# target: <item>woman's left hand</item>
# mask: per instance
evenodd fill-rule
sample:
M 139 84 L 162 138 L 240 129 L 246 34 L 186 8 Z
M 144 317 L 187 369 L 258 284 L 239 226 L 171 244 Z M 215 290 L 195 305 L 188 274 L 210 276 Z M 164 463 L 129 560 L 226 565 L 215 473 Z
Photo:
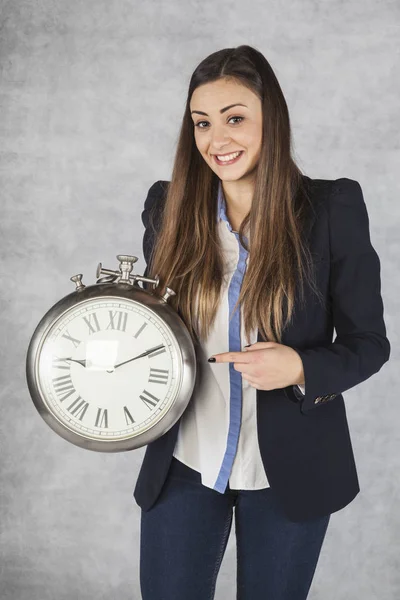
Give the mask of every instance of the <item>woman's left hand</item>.
M 211 355 L 216 358 L 216 363 L 223 362 L 233 362 L 234 369 L 242 373 L 242 378 L 249 382 L 254 388 L 261 390 L 271 390 L 286 387 L 290 385 L 300 384 L 304 384 L 304 374 L 302 361 L 299 354 L 292 347 L 273 342 L 257 342 L 240 352 L 228 352 Z

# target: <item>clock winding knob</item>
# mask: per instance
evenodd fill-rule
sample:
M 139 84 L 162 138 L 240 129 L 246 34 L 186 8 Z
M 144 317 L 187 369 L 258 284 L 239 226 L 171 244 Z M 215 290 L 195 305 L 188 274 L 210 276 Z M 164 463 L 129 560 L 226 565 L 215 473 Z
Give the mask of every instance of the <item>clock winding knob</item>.
M 166 302 L 167 302 L 169 297 L 176 295 L 176 294 L 171 288 L 167 287 L 166 286 L 166 290 L 164 294 L 161 298 Z
M 157 288 L 159 284 L 159 276 L 157 273 L 154 278 L 145 277 L 138 275 L 131 274 L 134 264 L 138 261 L 137 257 L 130 255 L 123 255 L 121 254 L 116 256 L 120 263 L 119 270 L 112 270 L 104 268 L 101 262 L 98 264 L 96 272 L 97 282 L 95 283 L 123 283 L 131 285 L 139 281 L 153 284 L 153 288 Z M 161 296 L 166 302 L 170 296 L 175 295 L 175 293 L 172 289 L 167 287 L 164 296 Z M 105 275 L 105 277 L 100 278 L 100 275 Z
M 130 274 L 133 268 L 133 265 L 137 262 L 138 258 L 134 256 L 128 255 L 124 255 L 120 254 L 116 256 L 120 263 L 119 268 L 121 273 L 119 281 L 124 282 L 130 283 Z
M 116 256 L 118 260 L 122 263 L 129 263 L 132 265 L 138 261 L 138 258 L 134 256 L 130 255 L 124 255 L 120 254 Z
M 77 274 L 71 277 L 70 276 L 70 280 L 74 282 L 76 285 L 76 290 L 82 290 L 86 287 L 82 282 L 82 274 Z

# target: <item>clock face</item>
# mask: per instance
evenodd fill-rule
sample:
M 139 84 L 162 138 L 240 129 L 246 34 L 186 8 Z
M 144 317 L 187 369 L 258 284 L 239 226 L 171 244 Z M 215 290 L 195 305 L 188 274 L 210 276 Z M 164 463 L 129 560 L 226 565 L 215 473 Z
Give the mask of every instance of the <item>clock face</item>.
M 35 369 L 39 390 L 47 409 L 67 428 L 87 438 L 98 440 L 121 440 L 139 435 L 150 428 L 168 412 L 179 391 L 181 380 L 181 357 L 177 341 L 167 324 L 143 304 L 128 299 L 111 297 L 87 300 L 69 309 L 48 330 L 40 347 Z

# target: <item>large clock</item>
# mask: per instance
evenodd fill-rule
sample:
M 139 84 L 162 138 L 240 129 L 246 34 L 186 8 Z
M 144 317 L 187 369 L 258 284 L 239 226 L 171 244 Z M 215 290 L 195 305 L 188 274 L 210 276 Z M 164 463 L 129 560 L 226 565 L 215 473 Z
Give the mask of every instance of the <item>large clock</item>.
M 180 417 L 190 401 L 196 377 L 196 356 L 193 341 L 182 319 L 168 303 L 168 297 L 175 294 L 168 286 L 163 296 L 155 292 L 160 280 L 132 274 L 132 268 L 138 257 L 118 254 L 119 271 L 104 270 L 100 262 L 97 269 L 97 278 L 105 274 L 94 285 L 84 286 L 81 273 L 70 278 L 77 285 L 74 291 L 60 300 L 46 313 L 37 326 L 31 338 L 26 357 L 26 374 L 29 391 L 35 406 L 48 425 L 58 434 L 75 445 L 95 451 L 114 452 L 130 450 L 144 446 L 162 435 L 172 427 Z M 153 291 L 139 287 L 139 280 L 153 285 Z

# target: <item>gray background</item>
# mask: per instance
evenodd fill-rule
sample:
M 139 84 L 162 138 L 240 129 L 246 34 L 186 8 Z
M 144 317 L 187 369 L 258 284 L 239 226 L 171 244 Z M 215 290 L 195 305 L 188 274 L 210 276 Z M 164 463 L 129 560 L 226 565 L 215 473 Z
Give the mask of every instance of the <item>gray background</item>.
M 310 600 L 393 599 L 400 597 L 399 560 L 399 401 L 395 382 L 399 367 L 398 336 L 395 325 L 400 296 L 398 271 L 400 211 L 399 194 L 399 1 L 276 1 L 130 2 L 126 0 L 3 0 L 0 4 L 1 347 L 1 419 L 0 546 L 1 600 L 139 599 L 139 552 L 140 510 L 132 496 L 145 448 L 112 456 L 85 451 L 61 439 L 42 421 L 29 396 L 25 381 L 25 355 L 30 338 L 43 313 L 75 287 L 68 277 L 83 272 L 86 285 L 94 283 L 97 263 L 116 269 L 116 253 L 132 253 L 139 257 L 137 272 L 143 272 L 141 211 L 149 186 L 159 179 L 169 179 L 190 75 L 199 62 L 212 51 L 245 43 L 257 47 L 272 64 L 288 102 L 298 163 L 310 177 L 332 179 L 347 177 L 360 181 L 369 213 L 372 241 L 381 259 L 385 318 L 392 349 L 391 359 L 378 374 L 344 394 L 362 492 L 350 505 L 332 516 L 309 596 Z M 236 551 L 233 526 L 217 584 L 216 599 L 235 598 Z

